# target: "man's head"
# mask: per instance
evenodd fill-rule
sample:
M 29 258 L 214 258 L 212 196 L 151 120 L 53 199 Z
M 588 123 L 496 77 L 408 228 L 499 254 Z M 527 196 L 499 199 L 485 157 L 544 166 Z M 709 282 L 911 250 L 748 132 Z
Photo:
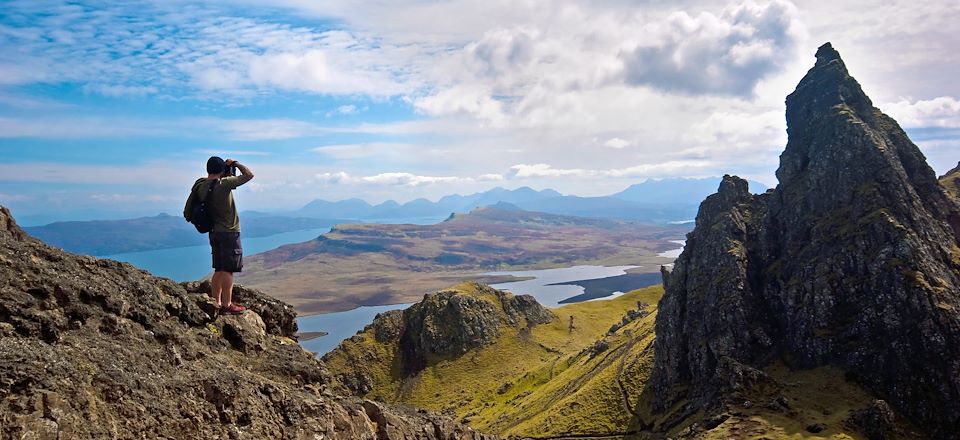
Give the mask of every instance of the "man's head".
M 221 157 L 213 156 L 208 159 L 206 167 L 208 174 L 214 175 L 220 175 L 224 172 L 226 167 L 225 162 Z

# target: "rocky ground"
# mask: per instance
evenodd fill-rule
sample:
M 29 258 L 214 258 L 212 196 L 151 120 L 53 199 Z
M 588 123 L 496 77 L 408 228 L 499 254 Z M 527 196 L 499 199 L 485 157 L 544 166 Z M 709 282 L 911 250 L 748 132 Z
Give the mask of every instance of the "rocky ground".
M 28 236 L 16 224 L 6 208 L 0 207 L 0 437 L 21 439 L 116 438 L 463 439 L 492 439 L 439 415 L 339 395 L 342 388 L 333 381 L 322 363 L 296 343 L 295 314 L 290 306 L 252 290 L 238 288 L 237 299 L 252 309 L 239 316 L 214 317 L 205 286 L 194 283 L 180 285 L 119 262 L 72 255 L 48 246 Z

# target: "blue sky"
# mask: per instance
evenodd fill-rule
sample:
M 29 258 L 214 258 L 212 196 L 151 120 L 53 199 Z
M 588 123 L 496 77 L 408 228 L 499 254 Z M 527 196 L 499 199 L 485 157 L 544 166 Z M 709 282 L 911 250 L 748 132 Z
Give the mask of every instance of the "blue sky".
M 957 82 L 960 5 L 954 1 L 729 1 L 509 1 L 223 0 L 207 2 L 167 1 L 32 1 L 0 1 L 0 201 L 26 224 L 59 219 L 110 218 L 179 211 L 187 189 L 212 153 L 249 163 L 258 177 L 238 194 L 242 208 L 269 211 L 295 208 L 315 198 L 409 199 L 481 191 L 495 186 L 549 188 L 580 195 L 607 194 L 648 178 L 709 176 L 732 172 L 773 185 L 778 156 L 785 143 L 782 100 L 811 65 L 816 46 L 831 40 L 874 102 L 903 125 L 939 173 L 960 161 L 960 86 Z

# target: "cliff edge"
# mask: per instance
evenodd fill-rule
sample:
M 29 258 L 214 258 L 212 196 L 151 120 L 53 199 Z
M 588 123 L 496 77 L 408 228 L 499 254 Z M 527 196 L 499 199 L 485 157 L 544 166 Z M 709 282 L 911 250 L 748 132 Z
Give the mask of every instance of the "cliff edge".
M 341 387 L 331 380 L 322 363 L 295 342 L 295 314 L 290 306 L 249 289 L 237 288 L 238 298 L 252 309 L 240 316 L 211 317 L 213 306 L 198 283 L 176 284 L 123 263 L 69 254 L 48 246 L 22 232 L 5 207 L 0 207 L 0 438 L 152 438 L 421 439 L 492 439 L 442 416 L 337 395 Z

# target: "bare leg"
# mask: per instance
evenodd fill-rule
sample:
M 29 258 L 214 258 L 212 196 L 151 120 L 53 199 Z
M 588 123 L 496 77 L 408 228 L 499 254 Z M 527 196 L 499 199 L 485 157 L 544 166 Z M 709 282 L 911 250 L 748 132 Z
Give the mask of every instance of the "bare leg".
M 219 308 L 222 304 L 221 300 L 222 288 L 222 280 L 224 272 L 216 271 L 213 275 L 211 279 L 211 288 L 210 295 L 214 300 Z
M 221 280 L 221 284 L 222 292 L 221 294 L 223 307 L 229 307 L 232 303 L 233 275 L 233 273 L 229 272 L 220 272 L 222 275 Z

